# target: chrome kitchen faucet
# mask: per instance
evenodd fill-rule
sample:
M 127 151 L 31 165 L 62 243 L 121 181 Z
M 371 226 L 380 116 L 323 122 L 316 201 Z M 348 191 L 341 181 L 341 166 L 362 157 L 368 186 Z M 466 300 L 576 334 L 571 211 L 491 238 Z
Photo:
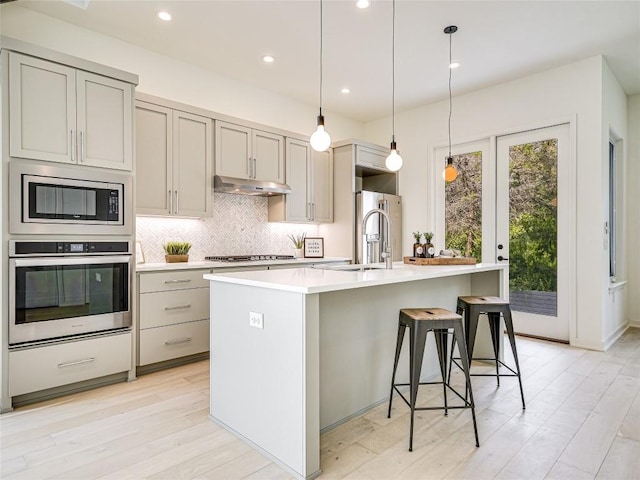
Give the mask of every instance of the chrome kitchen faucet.
M 385 259 L 385 269 L 392 269 L 392 265 L 393 261 L 391 236 L 392 222 L 388 213 L 382 209 L 378 208 L 379 209 L 372 209 L 364 216 L 362 229 L 364 237 L 366 237 L 366 229 L 367 221 L 372 214 L 378 213 L 386 219 L 387 223 L 387 228 L 384 232 L 383 241 L 383 251 L 380 256 Z

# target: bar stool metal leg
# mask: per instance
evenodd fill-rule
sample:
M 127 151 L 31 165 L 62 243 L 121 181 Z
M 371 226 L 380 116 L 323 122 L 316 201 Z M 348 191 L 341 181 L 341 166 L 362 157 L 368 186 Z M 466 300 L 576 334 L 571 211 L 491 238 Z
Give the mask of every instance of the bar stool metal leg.
M 409 451 L 412 451 L 413 439 L 414 421 L 415 407 L 420 379 L 420 375 L 426 340 L 426 334 L 423 334 L 419 326 L 414 326 L 414 328 L 410 328 L 410 373 L 411 377 L 410 384 L 410 406 L 411 410 Z
M 461 361 L 466 381 L 466 387 L 469 397 L 469 401 L 471 408 L 474 431 L 476 443 L 476 447 L 479 447 L 479 440 L 476 420 L 475 411 L 475 406 L 472 389 L 470 375 L 470 364 L 468 358 L 467 350 L 463 340 L 464 336 L 463 328 L 461 323 L 457 323 L 454 327 L 454 338 L 458 337 L 458 342 Z M 465 393 L 465 399 L 467 394 Z
M 406 326 L 399 320 L 397 339 L 395 357 L 392 376 L 391 383 L 390 395 L 388 413 L 388 418 L 390 418 L 392 403 L 395 380 L 401 350 L 406 328 Z
M 520 371 L 519 363 L 515 341 L 515 337 L 511 313 L 510 308 L 507 308 L 504 313 L 505 324 L 510 342 L 516 368 L 517 375 L 521 396 L 523 409 L 526 409 L 522 383 Z
M 437 350 L 440 369 L 443 381 L 443 391 L 445 416 L 448 416 L 447 391 L 447 373 L 448 331 L 446 330 L 436 329 L 438 330 L 434 330 L 435 339 Z
M 501 318 L 499 313 L 488 313 L 489 323 L 491 336 L 493 347 L 495 362 L 497 384 L 498 388 L 500 386 L 499 363 L 498 358 L 499 360 L 501 337 L 500 329 L 501 323 Z

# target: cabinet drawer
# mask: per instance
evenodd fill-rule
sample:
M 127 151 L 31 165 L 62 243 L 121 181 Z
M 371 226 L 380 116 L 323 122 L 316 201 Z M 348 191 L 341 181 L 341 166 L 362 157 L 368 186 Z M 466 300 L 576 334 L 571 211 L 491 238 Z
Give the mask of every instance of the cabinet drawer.
M 139 296 L 140 319 L 139 317 L 140 329 L 164 326 L 209 318 L 209 288 L 196 288 L 192 289 L 179 290 L 164 292 L 144 293 Z
M 209 319 L 199 321 L 148 329 L 140 331 L 140 347 L 139 351 L 140 359 L 139 365 L 145 365 L 209 351 Z
M 201 288 L 199 287 L 209 287 L 209 281 L 202 279 L 203 275 L 209 273 L 209 269 L 200 269 L 196 270 L 164 271 L 163 272 L 143 273 L 139 273 L 139 293 L 168 291 L 171 290 Z
M 132 365 L 131 358 L 131 333 L 127 333 L 67 343 L 9 352 L 9 394 L 14 396 L 37 391 L 130 370 Z
M 385 161 L 388 154 L 382 153 L 376 150 L 370 149 L 366 147 L 358 145 L 356 148 L 356 164 L 362 166 L 372 167 L 384 170 L 386 171 Z

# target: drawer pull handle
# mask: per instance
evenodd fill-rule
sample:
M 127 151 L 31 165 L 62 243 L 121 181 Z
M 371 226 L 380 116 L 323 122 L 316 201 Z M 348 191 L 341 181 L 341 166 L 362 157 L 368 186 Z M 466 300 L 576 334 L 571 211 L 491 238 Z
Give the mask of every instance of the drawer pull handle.
M 168 311 L 171 310 L 183 309 L 190 308 L 191 306 L 191 304 L 184 304 L 186 305 L 181 305 L 169 307 L 164 307 L 164 309 Z
M 186 338 L 174 339 L 176 340 L 170 340 L 165 342 L 165 345 L 170 346 L 168 345 L 173 345 L 177 344 L 186 343 L 192 341 L 192 338 L 188 337 L 184 337 Z
M 93 362 L 95 361 L 95 357 L 93 357 L 85 359 L 71 362 L 62 363 L 58 364 L 58 368 L 62 368 L 81 364 Z
M 191 279 L 182 279 L 178 280 L 165 280 L 164 283 L 167 284 L 183 283 L 187 283 L 191 282 Z

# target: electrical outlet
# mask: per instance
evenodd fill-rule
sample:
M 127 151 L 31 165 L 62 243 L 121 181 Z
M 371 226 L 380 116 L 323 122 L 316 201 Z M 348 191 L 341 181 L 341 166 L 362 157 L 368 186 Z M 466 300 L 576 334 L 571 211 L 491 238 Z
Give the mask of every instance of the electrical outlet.
M 264 328 L 264 317 L 263 313 L 249 312 L 249 325 L 252 327 L 262 329 Z

